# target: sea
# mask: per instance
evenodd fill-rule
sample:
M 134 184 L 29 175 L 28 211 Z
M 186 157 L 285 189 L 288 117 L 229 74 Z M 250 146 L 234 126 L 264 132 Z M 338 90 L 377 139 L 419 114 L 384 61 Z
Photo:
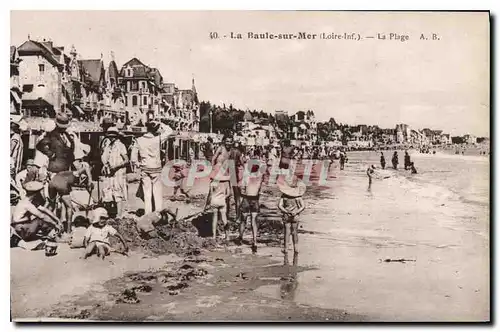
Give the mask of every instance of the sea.
M 283 287 L 294 290 L 291 299 L 298 304 L 338 309 L 367 316 L 376 321 L 466 321 L 487 320 L 489 316 L 489 280 L 490 156 L 477 153 L 455 154 L 450 150 L 427 154 L 411 150 L 410 155 L 419 173 L 413 174 L 402 167 L 405 151 L 398 151 L 400 164 L 398 170 L 393 170 L 390 162 L 393 151 L 383 151 L 387 162 L 386 170 L 379 170 L 380 151 L 360 152 L 348 152 L 348 161 L 343 171 L 335 161 L 326 185 L 320 189 L 309 187 L 304 197 L 306 209 L 300 217 L 299 256 L 297 263 L 314 269 L 297 274 L 295 287 Z M 282 290 L 267 285 L 257 291 L 272 297 L 282 296 Z M 370 187 L 366 171 L 370 165 L 376 165 L 376 177 Z

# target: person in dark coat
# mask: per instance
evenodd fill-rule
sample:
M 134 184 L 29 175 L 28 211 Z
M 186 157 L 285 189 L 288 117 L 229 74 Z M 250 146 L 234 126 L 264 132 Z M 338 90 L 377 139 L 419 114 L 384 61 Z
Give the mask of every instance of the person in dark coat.
M 74 154 L 75 142 L 73 136 L 69 134 L 66 130 L 70 126 L 70 121 L 67 115 L 62 113 L 57 115 L 55 120 L 56 128 L 45 136 L 37 145 L 37 149 L 49 157 L 48 171 L 54 174 L 60 172 L 69 170 L 74 160 Z
M 411 160 L 409 155 L 407 151 L 405 151 L 404 164 L 405 170 L 408 170 L 411 166 Z
M 397 168 L 399 162 L 398 159 L 398 155 L 397 151 L 395 151 L 392 158 L 392 164 L 394 169 L 398 169 Z
M 381 168 L 384 169 L 385 169 L 386 162 L 385 159 L 383 152 L 381 152 L 380 160 Z

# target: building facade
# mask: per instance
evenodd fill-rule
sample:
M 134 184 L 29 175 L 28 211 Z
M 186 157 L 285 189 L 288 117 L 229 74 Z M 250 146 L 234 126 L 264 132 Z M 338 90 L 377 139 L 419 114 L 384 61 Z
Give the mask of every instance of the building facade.
M 154 73 L 152 75 L 152 69 L 136 58 L 132 58 L 121 67 L 118 85 L 124 93 L 124 100 L 125 108 L 128 114 L 130 122 L 134 124 L 144 123 L 158 115 L 155 108 L 155 99 L 160 93 L 160 89 L 155 83 Z
M 55 47 L 52 41 L 38 41 L 29 39 L 18 47 L 12 46 L 10 50 L 10 66 L 11 114 L 22 114 L 28 117 L 54 118 L 58 112 L 65 112 L 88 130 L 99 129 L 99 120 L 103 117 L 111 117 L 117 124 L 132 125 L 144 124 L 149 120 L 154 119 L 169 123 L 175 129 L 181 131 L 199 131 L 200 107 L 194 80 L 190 89 L 179 89 L 172 83 L 164 83 L 162 75 L 158 69 L 147 66 L 137 58 L 133 58 L 120 67 L 116 65 L 113 52 L 108 66 L 104 64 L 103 57 L 83 60 L 73 45 L 69 50 L 69 54 L 64 52 L 64 47 Z M 42 122 L 42 119 L 33 119 L 33 124 Z
M 62 107 L 62 75 L 64 68 L 64 64 L 60 62 L 62 51 L 58 48 L 54 48 L 52 42 L 41 42 L 29 40 L 18 47 L 19 63 L 19 84 L 22 90 L 22 108 L 25 115 L 30 116 L 55 117 L 56 112 L 65 111 Z

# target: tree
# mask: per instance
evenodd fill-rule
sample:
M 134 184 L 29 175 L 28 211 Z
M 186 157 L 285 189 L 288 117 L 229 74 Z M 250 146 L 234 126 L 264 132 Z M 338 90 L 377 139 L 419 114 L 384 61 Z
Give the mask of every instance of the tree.
M 330 128 L 330 124 L 328 122 L 324 123 L 321 123 L 321 122 L 317 124 L 317 133 L 319 140 L 323 140 L 324 141 L 328 140 L 331 132 Z

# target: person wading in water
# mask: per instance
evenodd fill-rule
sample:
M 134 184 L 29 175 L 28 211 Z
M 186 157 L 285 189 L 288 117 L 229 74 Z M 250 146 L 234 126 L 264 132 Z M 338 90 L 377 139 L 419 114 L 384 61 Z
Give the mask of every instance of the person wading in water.
M 405 151 L 404 162 L 405 171 L 406 170 L 408 170 L 411 166 L 411 160 L 409 155 L 407 151 Z
M 394 169 L 398 169 L 397 168 L 399 162 L 398 159 L 398 155 L 397 151 L 395 151 L 392 158 L 392 164 Z
M 386 162 L 385 159 L 383 152 L 381 152 L 380 160 L 380 164 L 382 169 L 385 169 Z

